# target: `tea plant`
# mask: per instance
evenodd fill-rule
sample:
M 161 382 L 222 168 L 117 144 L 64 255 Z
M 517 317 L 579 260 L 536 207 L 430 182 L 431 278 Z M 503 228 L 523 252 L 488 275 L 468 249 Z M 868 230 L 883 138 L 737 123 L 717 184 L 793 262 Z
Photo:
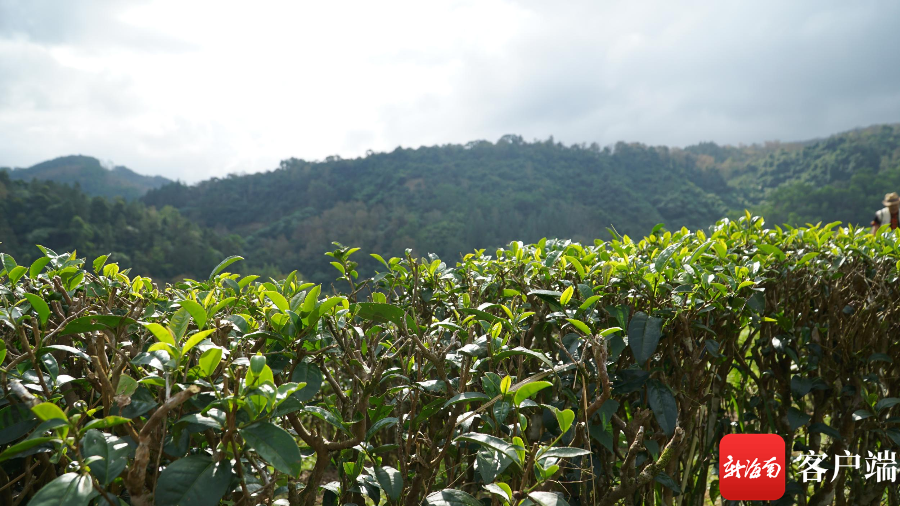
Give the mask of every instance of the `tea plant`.
M 831 454 L 896 451 L 900 438 L 898 268 L 900 235 L 884 230 L 878 235 L 835 225 L 766 229 L 762 219 L 748 215 L 737 221 L 723 220 L 706 232 L 656 230 L 638 242 L 624 236 L 587 245 L 551 239 L 528 245 L 515 242 L 491 255 L 476 250 L 452 267 L 438 258 L 375 258 L 383 267 L 372 279 L 359 279 L 354 249 L 341 246 L 329 253 L 343 293 L 302 281 L 294 272 L 281 281 L 227 273 L 238 257 L 227 258 L 203 280 L 188 280 L 162 287 L 101 257 L 87 264 L 76 256 L 43 249 L 44 256 L 26 267 L 3 254 L 0 291 L 0 389 L 0 504 L 250 505 L 257 504 L 516 505 L 638 504 L 701 505 L 718 500 L 717 443 L 726 433 L 775 433 L 785 437 L 788 458 L 810 451 Z M 900 504 L 897 486 L 867 480 L 862 471 L 843 470 L 837 479 L 803 483 L 794 462 L 782 504 Z

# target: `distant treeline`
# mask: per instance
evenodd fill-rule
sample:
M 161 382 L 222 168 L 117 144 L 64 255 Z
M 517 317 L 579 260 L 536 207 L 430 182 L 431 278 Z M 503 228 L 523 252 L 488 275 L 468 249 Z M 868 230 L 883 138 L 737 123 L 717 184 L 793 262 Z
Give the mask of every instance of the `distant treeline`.
M 12 224 L 10 203 L 0 204 L 0 240 L 39 254 L 31 245 L 37 242 L 61 251 L 76 248 L 88 254 L 115 252 L 122 264 L 158 278 L 205 275 L 224 254 L 242 254 L 242 268 L 275 276 L 297 270 L 307 279 L 326 283 L 336 275 L 323 253 L 333 241 L 391 255 L 436 253 L 448 261 L 480 247 L 490 250 L 514 240 L 533 242 L 543 237 L 563 237 L 584 242 L 609 235 L 608 228 L 622 234 L 643 235 L 660 222 L 670 229 L 703 227 L 747 209 L 765 216 L 769 224 L 839 221 L 867 225 L 885 193 L 900 188 L 900 127 L 884 125 L 836 135 L 827 139 L 801 143 L 735 147 L 705 143 L 681 149 L 621 143 L 605 148 L 595 145 L 565 146 L 551 140 L 526 143 L 520 136 L 505 136 L 497 142 L 477 141 L 466 144 L 396 150 L 355 159 L 332 157 L 318 163 L 289 158 L 276 171 L 204 181 L 192 186 L 176 183 L 149 190 L 139 202 L 130 204 L 93 199 L 65 186 L 3 182 L 5 189 L 28 202 L 44 191 L 53 206 L 31 206 L 32 223 Z M 93 217 L 93 208 L 103 209 L 104 202 L 117 226 Z M 362 271 L 371 273 L 377 262 L 362 260 Z M 74 210 L 68 216 L 52 210 L 64 205 Z

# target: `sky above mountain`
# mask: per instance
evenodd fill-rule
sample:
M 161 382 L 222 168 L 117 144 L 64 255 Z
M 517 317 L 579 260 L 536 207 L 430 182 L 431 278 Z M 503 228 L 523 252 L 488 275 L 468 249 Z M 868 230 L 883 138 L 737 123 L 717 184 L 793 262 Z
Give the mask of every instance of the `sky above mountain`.
M 233 173 L 271 170 L 284 158 L 322 159 L 330 155 L 353 157 L 396 148 L 495 139 L 512 132 L 531 140 L 552 137 L 564 143 L 633 141 L 679 146 L 705 141 L 730 144 L 813 138 L 861 126 L 900 121 L 900 30 L 900 3 L 885 1 L 749 1 L 745 2 L 443 1 L 234 2 L 228 1 L 90 1 L 0 0 L 0 165 L 28 166 L 57 156 L 82 153 L 127 166 L 139 172 L 192 182 Z

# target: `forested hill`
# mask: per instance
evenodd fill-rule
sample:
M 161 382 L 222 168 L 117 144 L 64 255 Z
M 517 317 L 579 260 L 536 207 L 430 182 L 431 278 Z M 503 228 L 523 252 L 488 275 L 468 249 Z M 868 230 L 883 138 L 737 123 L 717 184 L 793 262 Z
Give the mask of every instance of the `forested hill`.
M 608 236 L 607 226 L 628 234 L 647 233 L 655 224 L 696 227 L 708 225 L 725 214 L 733 193 L 716 171 L 698 169 L 691 153 L 621 143 L 610 149 L 563 146 L 552 141 L 529 143 L 508 135 L 496 143 L 485 142 L 398 150 L 351 160 L 332 158 L 318 164 L 295 159 L 283 161 L 280 169 L 271 172 L 206 181 L 194 186 L 175 184 L 151 191 L 142 200 L 150 206 L 176 206 L 186 217 L 219 231 L 235 232 L 246 237 L 248 265 L 271 265 L 287 273 L 294 269 L 315 280 L 333 278 L 333 270 L 323 253 L 333 240 L 387 255 L 401 255 L 406 247 L 418 254 L 436 253 L 448 260 L 477 248 L 494 248 L 513 240 L 532 241 L 551 236 L 591 242 L 595 238 Z
M 172 181 L 161 176 L 143 176 L 123 166 L 117 166 L 111 169 L 104 168 L 98 159 L 88 156 L 74 155 L 61 157 L 37 164 L 31 167 L 18 169 L 0 168 L 7 171 L 12 179 L 29 181 L 33 179 L 46 180 L 77 186 L 90 196 L 101 196 L 109 198 L 120 197 L 130 200 L 137 199 L 150 189 L 160 187 Z
M 518 136 L 506 136 L 495 143 L 480 141 L 462 145 L 400 149 L 349 160 L 332 157 L 317 163 L 290 158 L 274 171 L 216 179 L 189 186 L 175 183 L 149 190 L 139 201 L 92 197 L 73 187 L 39 181 L 14 181 L 0 170 L 0 243 L 22 263 L 37 257 L 36 244 L 89 257 L 108 253 L 135 273 L 166 280 L 186 276 L 202 279 L 222 257 L 238 253 L 247 259 L 234 267 L 241 271 L 275 276 L 297 270 L 310 281 L 329 282 L 336 274 L 324 252 L 333 249 L 332 241 L 362 248 L 364 253 L 399 256 L 409 247 L 416 256 L 437 253 L 447 262 L 475 249 L 492 249 L 513 240 L 534 242 L 545 236 L 585 241 L 609 237 L 607 227 L 632 236 L 644 236 L 659 222 L 671 229 L 704 227 L 723 217 L 750 210 L 765 217 L 769 225 L 841 221 L 867 225 L 885 193 L 900 190 L 900 125 L 883 125 L 807 142 L 735 147 L 705 143 L 681 149 L 621 143 L 611 147 L 565 146 L 551 141 L 525 142 Z M 366 254 L 355 255 L 365 276 L 377 263 Z M 50 167 L 60 159 L 35 167 Z M 59 173 L 44 171 L 46 178 Z
M 463 145 L 401 149 L 350 160 L 331 157 L 320 163 L 289 159 L 272 172 L 210 180 L 191 187 L 176 183 L 148 192 L 143 201 L 152 206 L 172 205 L 191 219 L 220 232 L 238 233 L 246 239 L 247 266 L 268 266 L 283 273 L 295 269 L 319 282 L 333 275 L 324 252 L 333 241 L 361 247 L 366 251 L 399 256 L 406 247 L 421 255 L 433 252 L 448 260 L 477 248 L 491 249 L 513 240 L 534 241 L 547 236 L 585 241 L 608 236 L 607 226 L 630 235 L 646 234 L 655 224 L 665 223 L 668 228 L 705 226 L 724 216 L 748 209 L 764 214 L 770 224 L 839 221 L 866 225 L 887 191 L 900 191 L 900 127 L 885 125 L 849 132 L 816 141 L 733 147 L 705 143 L 681 149 L 620 143 L 610 148 L 566 146 L 550 141 L 529 143 L 516 136 L 506 136 L 495 143 L 479 141 Z
M 766 217 L 769 223 L 799 224 L 836 221 L 866 225 L 870 222 L 885 193 L 900 192 L 900 125 L 882 125 L 840 134 L 818 141 L 777 146 L 767 152 L 756 152 L 751 148 L 719 148 L 708 150 L 719 173 L 728 181 L 730 186 L 739 190 L 752 210 Z
M 241 251 L 240 239 L 216 234 L 184 218 L 173 208 L 149 208 L 139 201 L 109 200 L 102 197 L 90 197 L 78 189 L 50 181 L 35 180 L 27 181 L 11 180 L 7 172 L 0 172 L 0 250 L 12 256 L 18 264 L 28 266 L 43 254 L 35 245 L 40 245 L 62 253 L 76 250 L 79 257 L 93 259 L 101 255 L 112 254 L 112 261 L 118 261 L 123 269 L 130 268 L 134 274 L 158 276 L 160 280 L 170 280 L 186 276 L 204 276 L 224 257 Z

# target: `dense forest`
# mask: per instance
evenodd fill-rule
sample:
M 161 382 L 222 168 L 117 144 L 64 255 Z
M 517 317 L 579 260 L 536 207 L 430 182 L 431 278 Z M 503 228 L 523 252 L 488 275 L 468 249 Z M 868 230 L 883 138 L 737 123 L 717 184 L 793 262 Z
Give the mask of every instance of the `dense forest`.
M 409 247 L 415 255 L 437 254 L 449 260 L 476 249 L 492 250 L 513 240 L 534 242 L 544 237 L 564 237 L 584 242 L 610 237 L 608 229 L 620 234 L 642 235 L 661 222 L 670 229 L 707 227 L 723 216 L 735 216 L 747 209 L 766 217 L 768 224 L 832 222 L 868 224 L 884 193 L 900 188 L 900 127 L 885 125 L 839 134 L 822 140 L 734 147 L 703 143 L 683 149 L 620 143 L 613 146 L 583 145 L 566 146 L 553 140 L 529 142 L 511 134 L 494 143 L 486 141 L 375 153 L 355 159 L 332 157 L 316 162 L 288 158 L 274 171 L 204 181 L 195 185 L 175 183 L 148 190 L 138 203 L 85 196 L 98 194 L 82 182 L 81 189 L 38 183 L 19 183 L 3 179 L 4 189 L 29 206 L 27 211 L 7 198 L 0 208 L 0 239 L 18 259 L 38 256 L 35 242 L 57 250 L 78 249 L 89 255 L 111 253 L 137 273 L 168 279 L 203 276 L 221 257 L 237 253 L 246 258 L 240 269 L 277 277 L 297 269 L 306 280 L 328 283 L 336 273 L 323 253 L 335 241 L 388 255 L 401 255 Z M 74 224 L 63 230 L 55 230 L 60 211 Z M 366 256 L 359 267 L 368 274 L 377 262 Z M 94 218 L 93 208 L 108 209 L 110 218 Z
M 164 186 L 172 181 L 161 176 L 147 176 L 139 174 L 123 166 L 116 166 L 109 169 L 105 168 L 97 158 L 87 156 L 73 155 L 56 158 L 27 168 L 12 169 L 7 167 L 0 167 L 0 171 L 7 171 L 12 179 L 28 181 L 35 179 L 47 180 L 79 186 L 84 192 L 91 196 L 102 196 L 112 199 L 119 197 L 129 200 L 137 199 L 153 188 Z
M 202 272 L 228 254 L 241 249 L 239 238 L 214 233 L 187 220 L 173 207 L 153 208 L 138 201 L 112 200 L 101 197 L 91 197 L 76 188 L 50 181 L 33 180 L 29 182 L 12 180 L 7 173 L 0 171 L 0 240 L 3 250 L 11 254 L 25 265 L 44 255 L 35 245 L 62 251 L 77 250 L 78 254 L 92 257 L 112 253 L 114 258 L 136 273 L 155 273 L 163 279 L 174 279 Z

